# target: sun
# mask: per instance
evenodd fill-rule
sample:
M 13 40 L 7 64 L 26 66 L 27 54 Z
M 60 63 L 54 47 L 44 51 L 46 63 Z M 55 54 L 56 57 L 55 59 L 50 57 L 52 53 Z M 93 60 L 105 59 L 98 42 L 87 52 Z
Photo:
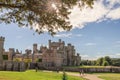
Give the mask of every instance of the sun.
M 53 3 L 51 5 L 53 9 L 54 7 L 55 11 L 57 8 L 55 4 Z

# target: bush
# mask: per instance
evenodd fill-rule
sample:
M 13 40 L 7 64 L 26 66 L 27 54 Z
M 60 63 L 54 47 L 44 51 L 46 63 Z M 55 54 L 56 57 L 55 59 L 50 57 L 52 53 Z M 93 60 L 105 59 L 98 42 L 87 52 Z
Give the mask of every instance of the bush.
M 63 72 L 63 76 L 62 80 L 67 80 L 67 76 L 64 70 Z

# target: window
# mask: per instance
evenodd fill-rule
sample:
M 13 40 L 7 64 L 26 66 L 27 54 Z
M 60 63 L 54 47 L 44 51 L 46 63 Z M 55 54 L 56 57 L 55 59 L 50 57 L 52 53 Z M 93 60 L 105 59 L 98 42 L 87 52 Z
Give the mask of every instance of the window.
M 38 62 L 42 62 L 42 59 L 38 59 Z
M 3 60 L 8 60 L 8 55 L 3 55 Z

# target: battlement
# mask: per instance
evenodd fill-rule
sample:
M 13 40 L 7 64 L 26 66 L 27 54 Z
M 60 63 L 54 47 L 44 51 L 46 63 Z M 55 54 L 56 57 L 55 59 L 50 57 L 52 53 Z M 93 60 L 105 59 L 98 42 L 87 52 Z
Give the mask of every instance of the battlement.
M 37 43 L 34 43 L 33 46 L 37 46 Z
M 5 39 L 5 37 L 0 36 L 0 41 L 4 41 Z
M 66 44 L 69 46 L 72 46 L 71 43 Z

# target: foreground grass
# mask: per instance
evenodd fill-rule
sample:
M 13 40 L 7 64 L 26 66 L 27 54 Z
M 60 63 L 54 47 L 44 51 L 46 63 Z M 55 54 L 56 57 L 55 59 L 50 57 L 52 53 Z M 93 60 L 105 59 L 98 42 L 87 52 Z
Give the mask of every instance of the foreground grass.
M 98 75 L 98 77 L 103 79 L 106 80 L 120 80 L 120 73 L 96 73 L 94 74 Z
M 28 70 L 30 71 L 22 72 L 16 72 L 4 71 L 0 71 L 0 80 L 62 80 L 62 74 L 61 74 L 54 72 L 43 72 L 41 71 L 35 72 L 35 70 Z M 81 77 L 71 76 L 67 76 L 68 78 L 68 80 L 85 80 L 87 79 L 79 78 Z

